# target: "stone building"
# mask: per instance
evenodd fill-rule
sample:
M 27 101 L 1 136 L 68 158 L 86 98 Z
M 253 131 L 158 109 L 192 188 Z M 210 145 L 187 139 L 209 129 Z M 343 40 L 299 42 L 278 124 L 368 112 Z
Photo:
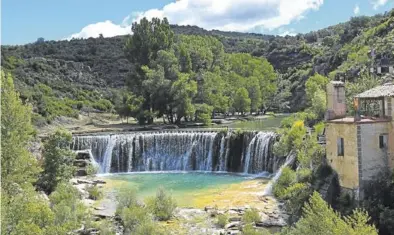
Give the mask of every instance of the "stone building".
M 326 151 L 327 161 L 338 174 L 341 188 L 353 194 L 358 199 L 363 198 L 363 186 L 369 181 L 378 173 L 385 169 L 394 169 L 394 83 L 385 83 L 385 84 L 359 94 L 354 97 L 354 108 L 355 112 L 354 116 L 346 116 L 346 102 L 344 82 L 332 81 L 327 86 L 327 99 L 326 126 Z

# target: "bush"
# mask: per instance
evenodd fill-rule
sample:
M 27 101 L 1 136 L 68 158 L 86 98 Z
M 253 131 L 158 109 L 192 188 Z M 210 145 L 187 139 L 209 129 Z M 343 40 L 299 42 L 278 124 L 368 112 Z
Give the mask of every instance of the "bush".
M 54 213 L 54 226 L 60 226 L 67 231 L 75 229 L 79 227 L 82 221 L 84 221 L 87 216 L 86 209 L 82 202 L 80 200 L 80 196 L 78 191 L 75 187 L 68 183 L 60 183 L 55 190 L 49 197 L 52 206 L 52 210 Z M 58 234 L 56 233 L 50 233 L 53 234 Z
M 172 197 L 172 196 L 167 193 L 164 189 L 160 187 L 157 191 L 156 196 L 147 200 L 147 203 L 148 207 L 158 220 L 168 220 L 172 217 L 173 213 L 176 208 L 176 203 Z
M 87 186 L 86 189 L 89 194 L 89 198 L 93 200 L 100 200 L 103 196 L 103 194 L 96 185 L 92 186 Z
M 242 217 L 242 221 L 246 223 L 253 223 L 260 222 L 261 220 L 261 218 L 259 212 L 256 208 L 253 208 L 246 210 L 243 216 Z
M 134 188 L 121 188 L 117 193 L 116 199 L 117 201 L 117 207 L 116 214 L 120 214 L 123 208 L 128 208 L 137 204 L 136 189 Z
M 285 192 L 286 188 L 293 184 L 296 179 L 296 173 L 292 169 L 288 167 L 284 167 L 282 170 L 282 172 L 277 181 L 274 183 L 273 188 L 273 192 L 276 197 L 281 198 L 285 196 Z
M 229 219 L 227 214 L 221 214 L 219 215 L 218 216 L 217 220 L 217 224 L 220 228 L 224 228 L 224 226 L 228 223 L 228 219 Z
M 256 229 L 250 224 L 246 225 L 245 225 L 242 230 L 242 234 L 245 235 L 268 235 L 270 234 L 267 230 L 263 229 Z
M 296 171 L 297 178 L 297 182 L 301 183 L 305 183 L 313 181 L 312 180 L 312 170 L 311 170 L 307 168 L 301 168 Z
M 87 165 L 86 171 L 88 176 L 92 176 L 96 174 L 97 174 L 98 170 L 98 167 L 94 165 L 91 163 Z
M 113 235 L 115 234 L 115 230 L 112 223 L 111 222 L 107 220 L 104 220 L 102 221 L 98 224 L 97 229 L 101 232 L 98 234 L 103 235 Z
M 151 222 L 152 218 L 148 210 L 140 206 L 134 205 L 131 206 L 126 208 L 121 209 L 120 216 L 122 220 L 124 228 L 125 228 L 126 232 L 131 232 L 135 230 L 138 225 L 143 224 L 147 222 Z

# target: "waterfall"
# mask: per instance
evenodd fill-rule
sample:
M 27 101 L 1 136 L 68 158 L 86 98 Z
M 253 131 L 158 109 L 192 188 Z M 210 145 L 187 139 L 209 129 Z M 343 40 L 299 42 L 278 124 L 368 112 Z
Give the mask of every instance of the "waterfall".
M 226 155 L 225 148 L 226 140 L 225 136 L 222 136 L 220 143 L 220 147 L 219 156 L 220 156 L 219 160 L 221 164 L 219 166 L 219 171 L 224 171 L 225 167 L 223 164 L 225 161 L 225 153 Z
M 245 157 L 244 169 L 244 173 L 259 173 L 265 171 L 269 169 L 273 169 L 273 162 L 274 158 L 270 155 L 270 144 L 275 134 L 271 132 L 258 132 L 252 139 L 247 147 Z
M 271 152 L 272 145 L 275 135 L 273 132 L 247 132 L 243 133 L 206 131 L 161 131 L 157 132 L 141 132 L 110 134 L 80 135 L 73 136 L 73 143 L 71 147 L 74 150 L 90 150 L 92 156 L 99 166 L 99 173 L 144 171 L 220 171 L 250 173 L 273 172 L 276 159 Z
M 271 195 L 274 183 L 278 180 L 282 172 L 284 167 L 288 166 L 293 163 L 296 157 L 297 156 L 293 153 L 291 153 L 286 157 L 286 161 L 285 162 L 276 173 L 275 175 L 270 181 L 267 185 L 263 193 L 263 195 Z

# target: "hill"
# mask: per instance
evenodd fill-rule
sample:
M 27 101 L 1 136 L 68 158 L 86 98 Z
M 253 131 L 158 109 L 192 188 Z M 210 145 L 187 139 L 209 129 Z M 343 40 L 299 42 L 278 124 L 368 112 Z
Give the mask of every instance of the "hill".
M 13 72 L 15 80 L 15 85 L 22 98 L 33 102 L 34 106 L 36 124 L 52 120 L 55 116 L 77 116 L 79 111 L 87 108 L 105 111 L 111 110 L 119 96 L 119 91 L 124 88 L 134 65 L 127 60 L 124 52 L 124 48 L 127 36 L 119 36 L 111 38 L 103 38 L 75 39 L 68 41 L 48 41 L 38 40 L 37 42 L 20 46 L 1 46 L 3 69 Z M 305 89 L 305 80 L 316 72 L 332 79 L 340 77 L 353 81 L 367 70 L 375 59 L 369 57 L 370 50 L 374 48 L 378 58 L 392 56 L 393 52 L 393 43 L 394 13 L 392 11 L 383 15 L 354 17 L 347 22 L 305 34 L 284 37 L 249 33 L 225 32 L 216 30 L 208 31 L 195 26 L 170 26 L 177 35 L 191 35 L 214 36 L 223 44 L 225 52 L 230 53 L 242 52 L 251 54 L 256 57 L 264 57 L 271 63 L 279 75 L 278 86 L 278 95 L 291 93 L 283 99 L 288 107 L 286 111 L 296 111 L 301 110 L 306 106 Z M 275 108 L 286 109 L 282 107 Z

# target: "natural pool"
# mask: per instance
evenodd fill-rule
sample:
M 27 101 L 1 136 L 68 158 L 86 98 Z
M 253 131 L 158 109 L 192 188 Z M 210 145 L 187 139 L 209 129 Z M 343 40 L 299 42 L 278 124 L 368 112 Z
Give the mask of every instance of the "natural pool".
M 245 121 L 238 121 L 228 124 L 222 124 L 219 126 L 225 126 L 229 128 L 236 129 L 248 130 L 269 131 L 275 131 L 278 127 L 279 129 L 282 120 L 286 117 L 288 117 L 288 114 L 278 114 L 274 116 L 269 116 L 262 118 L 253 120 Z
M 172 194 L 180 207 L 191 207 L 202 208 L 206 206 L 217 206 L 221 208 L 236 206 L 241 206 L 247 204 L 255 207 L 260 201 L 258 197 L 263 192 L 268 180 L 267 178 L 257 178 L 238 174 L 220 173 L 181 172 L 149 172 L 143 173 L 138 173 L 116 174 L 101 176 L 107 182 L 106 191 L 115 190 L 124 187 L 133 187 L 137 189 L 137 196 L 141 199 L 155 195 L 157 188 L 163 187 Z

